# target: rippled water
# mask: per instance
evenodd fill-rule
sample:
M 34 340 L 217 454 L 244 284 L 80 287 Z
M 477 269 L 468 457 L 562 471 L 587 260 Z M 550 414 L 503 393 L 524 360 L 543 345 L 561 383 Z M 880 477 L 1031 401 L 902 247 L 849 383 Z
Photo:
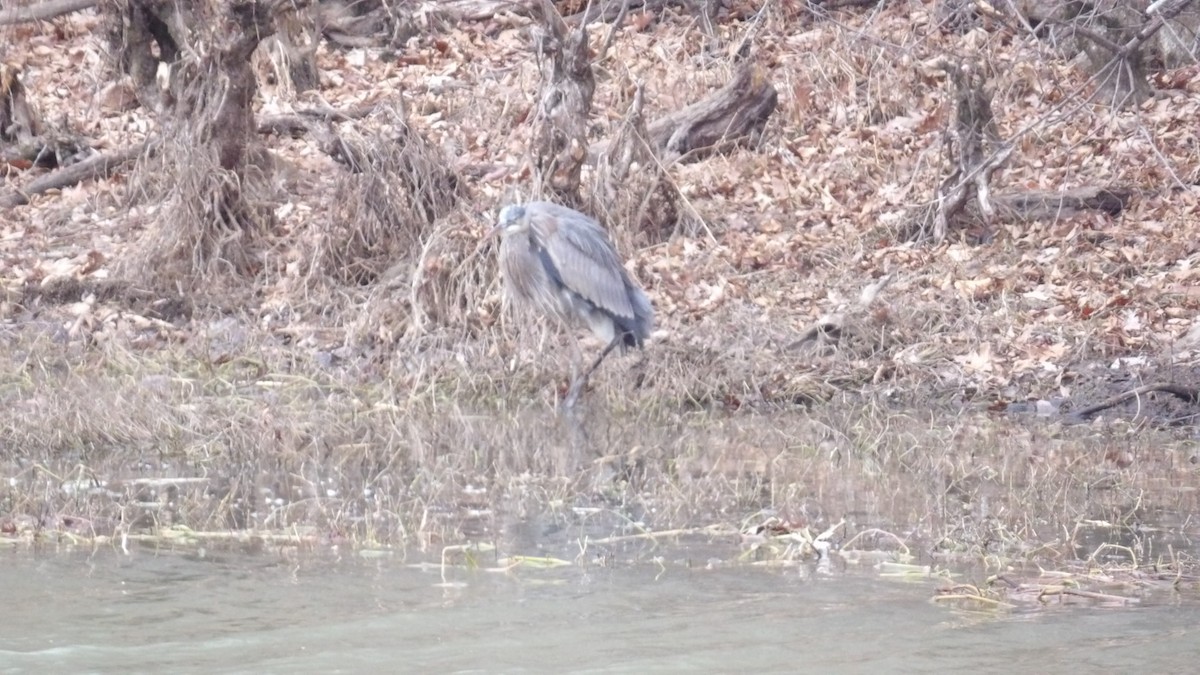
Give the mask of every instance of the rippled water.
M 444 584 L 439 572 L 415 568 L 399 560 L 274 560 L 256 557 L 136 553 L 127 557 L 108 552 L 91 556 L 8 554 L 0 570 L 0 585 L 5 591 L 0 647 L 0 672 L 248 672 L 627 672 L 995 672 L 1019 670 L 1063 672 L 1095 668 L 1143 672 L 1190 671 L 1200 655 L 1200 608 L 1178 599 L 1121 609 L 1065 608 L 999 614 L 958 612 L 931 602 L 933 584 L 886 581 L 865 570 L 816 576 L 803 567 L 783 570 L 741 566 L 701 569 L 677 562 L 496 572 L 455 570 Z

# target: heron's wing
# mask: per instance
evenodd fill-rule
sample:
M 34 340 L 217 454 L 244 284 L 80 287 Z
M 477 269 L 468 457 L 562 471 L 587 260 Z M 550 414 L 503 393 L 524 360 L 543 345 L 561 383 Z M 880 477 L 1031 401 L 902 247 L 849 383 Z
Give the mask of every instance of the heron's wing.
M 621 318 L 632 319 L 636 316 L 630 301 L 626 274 L 621 261 L 603 229 L 595 221 L 569 209 L 559 207 L 555 209 L 538 210 L 531 215 L 531 228 L 537 243 L 543 247 L 564 286 L 601 309 Z

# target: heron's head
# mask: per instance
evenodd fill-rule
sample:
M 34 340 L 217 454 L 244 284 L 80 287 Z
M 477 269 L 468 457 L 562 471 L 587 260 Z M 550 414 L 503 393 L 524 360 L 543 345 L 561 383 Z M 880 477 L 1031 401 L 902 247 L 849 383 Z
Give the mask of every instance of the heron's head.
M 491 229 L 487 235 L 489 238 L 499 234 L 507 234 L 519 232 L 528 227 L 528 221 L 525 207 L 520 205 L 507 205 L 501 209 L 496 226 Z

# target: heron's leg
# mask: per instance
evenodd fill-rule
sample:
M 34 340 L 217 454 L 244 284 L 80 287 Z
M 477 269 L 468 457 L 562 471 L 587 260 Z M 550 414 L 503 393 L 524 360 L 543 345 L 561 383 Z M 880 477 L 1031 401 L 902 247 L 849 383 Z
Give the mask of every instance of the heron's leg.
M 622 342 L 624 338 L 624 333 L 615 336 L 588 369 L 581 375 L 575 378 L 571 385 L 567 396 L 564 402 L 564 407 L 569 408 L 573 406 L 577 400 L 592 373 L 596 370 L 608 354 Z
M 581 348 L 579 339 L 576 335 L 571 335 L 570 343 L 571 345 L 570 351 L 569 364 L 571 381 L 574 382 L 580 374 L 584 358 L 583 352 Z

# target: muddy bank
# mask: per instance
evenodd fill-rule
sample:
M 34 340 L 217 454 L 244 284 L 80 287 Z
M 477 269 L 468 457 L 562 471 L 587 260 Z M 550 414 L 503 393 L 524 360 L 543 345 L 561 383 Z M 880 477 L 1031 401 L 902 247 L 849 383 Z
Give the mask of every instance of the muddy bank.
M 11 350 L 0 418 L 3 441 L 0 532 L 7 540 L 45 545 L 112 545 L 124 535 L 151 545 L 236 544 L 421 548 L 484 541 L 502 549 L 535 542 L 539 547 L 647 532 L 707 528 L 726 541 L 808 528 L 815 534 L 837 525 L 830 542 L 846 541 L 867 528 L 892 533 L 921 560 L 993 556 L 1037 560 L 1087 555 L 1078 537 L 1103 523 L 1112 537 L 1126 542 L 1145 522 L 1165 523 L 1194 510 L 1196 445 L 1190 430 L 1114 421 L 1070 425 L 1057 418 L 968 408 L 934 410 L 901 406 L 885 397 L 838 394 L 816 406 L 686 407 L 654 399 L 652 387 L 623 390 L 601 384 L 570 414 L 556 409 L 554 388 L 535 377 L 487 390 L 407 389 L 384 377 L 376 381 L 332 369 L 288 369 L 278 352 L 201 363 L 183 351 L 159 350 L 148 356 L 96 348 L 73 349 L 45 340 Z M 892 551 L 897 538 L 872 535 L 871 545 Z

